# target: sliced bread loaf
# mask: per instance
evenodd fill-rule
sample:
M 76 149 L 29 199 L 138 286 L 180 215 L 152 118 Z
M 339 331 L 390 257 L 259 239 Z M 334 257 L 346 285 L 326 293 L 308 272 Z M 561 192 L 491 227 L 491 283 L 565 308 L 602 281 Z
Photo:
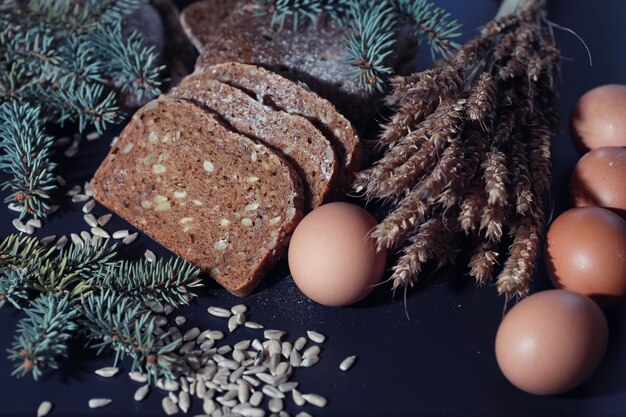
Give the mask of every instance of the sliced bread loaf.
M 181 15 L 181 21 L 186 32 L 200 52 L 196 68 L 227 62 L 243 62 L 262 66 L 293 80 L 305 83 L 317 93 L 335 103 L 342 112 L 361 128 L 369 121 L 369 117 L 376 109 L 372 102 L 376 95 L 369 92 L 355 81 L 352 76 L 353 67 L 346 61 L 347 51 L 346 36 L 351 32 L 330 19 L 322 19 L 315 25 L 302 21 L 297 30 L 293 30 L 293 24 L 289 21 L 281 28 L 271 28 L 271 15 L 259 16 L 255 11 L 254 0 L 231 1 L 227 6 L 223 0 L 202 0 L 194 3 L 184 9 Z
M 298 176 L 289 163 L 266 146 L 229 130 L 212 115 L 190 102 L 169 98 L 161 98 L 147 104 L 135 114 L 96 173 L 92 183 L 95 198 L 178 255 L 198 265 L 233 294 L 241 296 L 249 294 L 260 281 L 265 273 L 279 258 L 292 232 L 302 215 L 302 187 Z
M 337 176 L 337 160 L 331 143 L 305 118 L 276 110 L 259 102 L 241 90 L 213 79 L 207 72 L 199 70 L 185 78 L 170 94 L 175 97 L 189 100 L 217 114 L 234 130 L 261 142 L 281 152 L 285 158 L 291 162 L 303 179 L 307 209 L 314 209 L 326 201 L 333 190 Z
M 204 72 L 215 79 L 241 89 L 256 97 L 261 101 L 283 111 L 307 118 L 331 141 L 340 160 L 339 184 L 343 187 L 348 187 L 352 181 L 353 173 L 359 169 L 361 158 L 361 147 L 359 138 L 351 124 L 329 101 L 293 82 L 275 73 L 256 66 L 238 63 L 225 63 L 206 68 Z

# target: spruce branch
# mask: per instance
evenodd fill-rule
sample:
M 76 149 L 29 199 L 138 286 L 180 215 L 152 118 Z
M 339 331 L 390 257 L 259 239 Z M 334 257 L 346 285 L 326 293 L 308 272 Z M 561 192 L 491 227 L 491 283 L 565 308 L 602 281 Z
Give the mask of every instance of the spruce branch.
M 91 347 L 97 350 L 99 355 L 105 348 L 112 348 L 115 352 L 115 364 L 127 357 L 132 359 L 132 370 L 140 370 L 145 371 L 153 382 L 160 377 L 171 379 L 175 378 L 182 366 L 182 358 L 175 353 L 180 346 L 181 341 L 167 342 L 167 333 L 158 334 L 153 314 L 131 297 L 118 293 L 114 290 L 108 289 L 96 296 L 89 297 L 83 300 L 82 315 L 79 322 L 81 331 L 88 340 Z
M 58 369 L 60 361 L 68 356 L 68 342 L 76 328 L 76 319 L 79 313 L 73 306 L 67 294 L 45 294 L 35 300 L 29 308 L 25 310 L 27 317 L 19 321 L 17 331 L 9 352 L 9 359 L 14 362 L 15 367 L 11 375 L 21 377 L 31 372 L 34 379 L 38 380 L 46 369 Z
M 270 26 L 282 28 L 290 19 L 296 31 L 301 22 L 316 24 L 320 17 L 326 15 L 352 30 L 347 39 L 348 61 L 354 68 L 353 78 L 369 91 L 384 91 L 388 77 L 394 72 L 389 63 L 394 55 L 401 24 L 409 23 L 414 41 L 417 44 L 425 40 L 429 43 L 433 58 L 439 55 L 446 57 L 459 46 L 453 39 L 459 36 L 461 25 L 442 9 L 435 6 L 427 0 L 255 0 L 255 13 L 260 16 L 271 14 Z
M 38 0 L 24 1 L 0 0 L 0 170 L 9 173 L 9 179 L 0 186 L 2 190 L 10 190 L 6 199 L 22 208 L 20 216 L 46 217 L 51 203 L 51 193 L 56 186 L 51 148 L 52 138 L 45 133 L 44 125 L 52 124 L 76 123 L 81 132 L 91 125 L 100 133 L 109 125 L 121 121 L 124 116 L 118 103 L 126 96 L 140 102 L 159 93 L 162 82 L 160 77 L 164 68 L 158 65 L 154 48 L 145 46 L 139 33 L 134 31 L 126 37 L 122 30 L 122 19 L 137 9 L 145 0 L 87 0 L 79 2 Z
M 2 183 L 0 190 L 10 190 L 4 201 L 16 203 L 21 208 L 20 219 L 32 214 L 36 218 L 44 217 L 51 204 L 51 193 L 56 187 L 56 180 L 54 174 L 56 164 L 51 161 L 51 150 L 53 138 L 45 133 L 40 108 L 13 101 L 0 104 L 0 170 L 10 175 L 9 179 Z

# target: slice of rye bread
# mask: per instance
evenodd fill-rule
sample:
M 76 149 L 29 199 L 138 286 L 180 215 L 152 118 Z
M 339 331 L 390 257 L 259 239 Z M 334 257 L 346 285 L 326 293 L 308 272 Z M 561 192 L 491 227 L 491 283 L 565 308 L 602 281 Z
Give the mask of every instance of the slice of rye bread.
M 260 101 L 285 112 L 307 118 L 331 141 L 340 160 L 339 177 L 340 188 L 347 189 L 351 184 L 354 172 L 360 168 L 362 153 L 359 137 L 350 122 L 327 100 L 291 81 L 273 72 L 256 66 L 238 63 L 225 63 L 206 68 L 205 73 L 222 82 L 241 89 L 254 96 Z
M 187 34 L 201 53 L 196 63 L 197 68 L 228 62 L 241 62 L 262 66 L 293 80 L 305 83 L 310 88 L 322 96 L 330 100 L 360 129 L 364 129 L 377 109 L 374 102 L 378 95 L 368 91 L 357 83 L 352 76 L 354 68 L 346 61 L 347 51 L 346 36 L 351 32 L 330 19 L 322 19 L 315 25 L 302 21 L 295 31 L 290 20 L 281 28 L 271 29 L 271 15 L 260 16 L 255 13 L 254 0 L 244 0 L 234 1 L 225 7 L 224 0 L 206 0 L 196 2 L 185 8 L 181 14 L 181 22 Z
M 255 288 L 269 268 L 280 258 L 292 232 L 302 216 L 302 186 L 298 176 L 289 163 L 268 147 L 229 130 L 214 116 L 188 101 L 169 98 L 161 98 L 147 104 L 137 112 L 121 134 L 119 140 L 97 171 L 92 183 L 96 200 L 112 210 L 175 253 L 197 265 L 233 294 L 244 297 Z
M 303 179 L 305 190 L 306 209 L 314 209 L 327 201 L 334 189 L 337 177 L 337 159 L 331 143 L 305 118 L 276 110 L 259 102 L 241 90 L 213 79 L 204 71 L 197 71 L 184 79 L 179 86 L 170 92 L 173 97 L 189 100 L 215 113 L 229 125 L 233 130 L 259 141 L 281 152 L 284 157 L 291 162 Z

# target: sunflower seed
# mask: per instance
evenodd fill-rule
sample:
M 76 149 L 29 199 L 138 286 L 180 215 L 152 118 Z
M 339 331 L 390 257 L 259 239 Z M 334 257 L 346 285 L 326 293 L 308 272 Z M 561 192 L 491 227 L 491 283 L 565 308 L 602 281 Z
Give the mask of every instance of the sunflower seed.
M 242 314 L 246 313 L 248 309 L 247 306 L 246 306 L 242 304 L 239 304 L 234 306 L 229 310 L 231 311 L 233 315 Z
M 238 414 L 245 417 L 263 417 L 265 416 L 265 412 L 263 409 L 250 407 L 251 408 L 245 408 L 238 411 Z
M 119 368 L 115 367 L 105 367 L 99 369 L 95 371 L 96 374 L 103 377 L 112 377 L 119 373 Z
M 178 404 L 179 408 L 184 412 L 182 413 L 187 413 L 189 410 L 191 404 L 190 403 L 190 397 L 188 393 L 183 391 L 179 394 L 178 400 Z
M 347 357 L 340 363 L 339 367 L 341 371 L 347 371 L 352 368 L 357 358 L 357 356 L 356 355 L 352 355 Z
M 52 235 L 44 237 L 40 240 L 41 244 L 45 245 L 46 246 L 52 243 L 56 239 L 56 235 Z
M 68 158 L 73 158 L 78 152 L 79 148 L 78 144 L 73 144 L 67 148 L 64 152 L 65 156 Z
M 178 407 L 174 403 L 170 397 L 164 397 L 162 400 L 162 407 L 166 415 L 173 415 L 178 413 Z
M 293 349 L 299 351 L 303 349 L 307 342 L 307 339 L 304 337 L 299 337 L 294 344 Z
M 246 350 L 250 347 L 251 343 L 251 341 L 249 340 L 242 340 L 234 345 L 234 349 L 237 350 Z
M 50 401 L 43 401 L 39 406 L 37 410 L 37 417 L 43 417 L 47 415 L 51 410 L 53 405 Z
M 193 340 L 197 338 L 197 337 L 200 333 L 200 331 L 198 327 L 193 327 L 195 328 L 190 329 L 184 333 L 183 337 L 183 341 L 188 342 Z
M 291 366 L 295 367 L 299 367 L 301 364 L 302 363 L 302 359 L 300 353 L 296 350 L 292 350 L 289 360 Z
M 232 351 L 232 347 L 229 345 L 225 345 L 218 348 L 217 353 L 221 355 L 225 355 L 231 352 Z
M 205 341 L 200 345 L 200 349 L 205 352 L 209 351 L 215 344 L 215 340 L 211 339 L 209 339 Z
M 84 213 L 89 213 L 94 209 L 95 205 L 95 200 L 91 199 L 84 205 L 83 204 L 82 211 Z
M 73 233 L 70 234 L 72 235 L 70 235 L 72 243 L 76 245 L 83 245 L 84 243 L 82 239 L 77 234 Z
M 292 391 L 292 398 L 295 404 L 299 406 L 303 406 L 306 402 L 303 397 L 301 393 L 296 389 L 294 388 Z
M 260 391 L 255 391 L 251 396 L 249 401 L 252 406 L 256 407 L 260 405 L 263 399 L 263 393 Z
M 133 371 L 128 373 L 130 379 L 136 382 L 142 383 L 146 383 L 148 379 L 148 378 L 147 374 L 136 371 Z
M 283 403 L 282 399 L 276 398 L 274 398 L 269 401 L 268 406 L 269 410 L 274 413 L 277 413 L 283 410 Z
M 184 343 L 179 350 L 179 353 L 182 354 L 188 353 L 190 352 L 194 349 L 195 345 L 196 344 L 194 340 L 191 340 L 191 341 Z
M 93 214 L 89 213 L 88 213 L 83 216 L 84 221 L 91 227 L 97 227 L 98 223 L 97 224 L 97 220 Z
M 216 330 L 212 330 L 214 331 L 210 331 L 207 335 L 208 338 L 214 340 L 220 340 L 224 338 L 224 336 L 223 332 Z
M 254 339 L 251 344 L 254 349 L 258 351 L 262 350 L 263 349 L 263 345 L 262 344 L 258 339 Z
M 149 389 L 150 385 L 146 384 L 137 389 L 134 395 L 134 400 L 137 401 L 142 401 L 147 395 L 149 393 Z
M 269 329 L 264 331 L 264 338 L 267 339 L 275 339 L 280 340 L 286 333 L 283 331 L 271 329 Z
M 58 250 L 60 250 L 64 248 L 68 241 L 68 238 L 65 236 L 61 236 L 57 242 L 56 241 L 55 248 Z
M 281 344 L 281 353 L 284 358 L 288 359 L 290 355 L 293 348 L 292 344 L 290 342 L 286 341 Z
M 185 317 L 181 316 L 177 316 L 175 319 L 175 321 L 176 325 L 181 326 L 182 326 L 186 323 L 187 319 Z
M 65 195 L 68 196 L 74 196 L 78 194 L 82 191 L 82 187 L 79 185 L 75 185 L 68 191 L 67 191 Z
M 264 327 L 260 324 L 255 322 L 250 321 L 246 321 L 245 323 L 245 327 L 247 328 L 254 329 L 261 329 Z
M 137 239 L 138 235 L 138 233 L 133 233 L 126 237 L 122 240 L 122 243 L 126 245 L 130 245 L 132 243 Z
M 153 251 L 152 251 L 149 249 L 147 249 L 144 254 L 145 257 L 148 262 L 152 263 L 156 261 L 156 256 Z
M 239 324 L 237 322 L 237 316 L 231 316 L 228 321 L 228 328 L 229 332 L 232 332 L 237 329 L 238 326 L 239 328 Z
M 238 387 L 237 394 L 237 399 L 238 399 L 240 403 L 247 403 L 250 398 L 250 388 L 248 384 L 244 382 L 240 382 Z
M 85 202 L 90 199 L 90 197 L 84 194 L 77 194 L 71 197 L 71 199 L 72 203 L 78 203 Z
M 208 308 L 208 313 L 214 316 L 226 318 L 231 316 L 232 315 L 231 311 L 224 308 L 212 306 Z
M 315 345 L 314 345 L 305 350 L 302 354 L 302 358 L 304 359 L 308 357 L 314 356 L 318 356 L 321 350 L 319 346 Z
M 59 210 L 60 206 L 58 205 L 51 205 L 46 212 L 50 215 L 51 214 L 55 213 Z
M 211 399 L 204 399 L 203 405 L 203 409 L 204 413 L 209 414 L 213 413 L 216 409 L 217 408 L 214 401 Z
M 110 144 L 110 147 L 114 147 L 117 143 L 119 140 L 119 136 L 114 136 Z
M 110 238 L 110 234 L 106 231 L 103 229 L 99 227 L 92 227 L 91 229 L 91 233 L 96 236 L 98 236 L 106 239 Z
M 262 392 L 269 397 L 274 398 L 283 398 L 286 396 L 282 392 L 272 385 L 264 385 L 262 389 Z
M 100 216 L 97 221 L 99 226 L 104 226 L 111 220 L 112 216 L 112 214 L 107 214 Z
M 299 384 L 298 382 L 292 381 L 293 382 L 289 382 L 281 383 L 278 387 L 281 392 L 289 392 L 296 388 Z
M 85 138 L 88 141 L 92 141 L 97 139 L 100 138 L 100 134 L 98 132 L 94 131 L 95 132 L 91 132 L 86 135 Z
M 304 357 L 300 365 L 302 367 L 310 367 L 314 365 L 319 362 L 320 358 L 317 356 L 309 356 L 305 358 Z
M 244 325 L 246 320 L 245 319 L 245 315 L 242 313 L 237 313 L 235 316 L 237 324 L 240 325 Z
M 299 412 L 295 417 L 313 417 L 312 415 L 307 412 L 303 411 Z
M 69 145 L 71 142 L 70 138 L 66 136 L 54 140 L 53 145 L 56 147 L 63 147 Z
M 322 334 L 318 332 L 314 331 L 307 331 L 307 335 L 309 338 L 311 340 L 316 343 L 324 343 L 324 342 L 326 339 L 326 337 Z
M 89 233 L 85 231 L 81 231 L 80 234 L 81 239 L 85 242 L 88 243 L 91 241 L 92 237 Z
M 92 408 L 98 408 L 106 406 L 112 402 L 112 399 L 104 398 L 97 398 L 93 399 L 90 399 L 88 402 L 89 407 Z
M 127 230 L 117 230 L 119 231 L 115 231 L 112 236 L 115 239 L 123 239 L 129 236 L 129 231 Z
M 164 380 L 163 378 L 159 378 L 156 383 L 156 387 L 162 390 L 171 392 L 176 391 L 178 391 L 180 386 L 179 382 L 174 380 Z
M 41 220 L 37 219 L 29 219 L 26 224 L 27 226 L 31 226 L 34 228 L 39 229 L 42 227 L 42 223 Z
M 302 398 L 308 403 L 317 407 L 322 408 L 326 406 L 327 402 L 326 398 L 323 397 L 317 394 L 315 394 L 309 393 L 311 394 L 302 394 Z

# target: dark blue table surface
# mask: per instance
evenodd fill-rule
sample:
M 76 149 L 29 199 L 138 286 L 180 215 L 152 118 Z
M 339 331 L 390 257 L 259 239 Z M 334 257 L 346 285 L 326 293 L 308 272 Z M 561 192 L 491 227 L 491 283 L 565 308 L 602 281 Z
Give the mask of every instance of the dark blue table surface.
M 329 308 L 320 306 L 300 295 L 283 264 L 275 268 L 260 289 L 242 301 L 250 307 L 249 318 L 271 327 L 286 330 L 293 339 L 314 328 L 328 335 L 320 363 L 312 368 L 297 371 L 296 376 L 304 392 L 316 392 L 327 397 L 330 402 L 325 409 L 306 408 L 315 416 L 512 415 L 626 415 L 626 334 L 624 330 L 625 306 L 607 312 L 611 334 L 608 352 L 599 370 L 587 383 L 566 395 L 551 397 L 532 396 L 516 389 L 507 382 L 498 369 L 494 355 L 494 336 L 504 310 L 504 299 L 498 297 L 493 286 L 477 288 L 467 276 L 465 267 L 447 269 L 432 276 L 423 276 L 425 283 L 407 293 L 408 319 L 400 296 L 393 302 L 389 286 L 381 286 L 364 303 L 348 308 Z M 579 96 L 592 87 L 607 83 L 626 83 L 625 29 L 626 1 L 570 1 L 550 1 L 550 19 L 577 32 L 589 44 L 595 64 L 590 68 L 585 50 L 572 35 L 558 31 L 558 41 L 565 58 L 560 85 L 563 134 L 553 137 L 554 180 L 552 194 L 555 215 L 568 207 L 567 188 L 568 176 L 577 158 L 567 134 L 568 113 Z M 111 356 L 97 358 L 76 345 L 66 366 L 35 384 L 31 378 L 15 379 L 10 376 L 11 364 L 0 354 L 0 416 L 34 416 L 38 403 L 47 399 L 55 404 L 52 416 L 96 416 L 163 415 L 160 404 L 163 393 L 154 391 L 141 403 L 134 402 L 132 395 L 138 385 L 123 375 L 109 380 L 95 376 L 93 371 L 112 362 Z M 88 180 L 108 150 L 108 143 L 118 128 L 97 142 L 82 142 L 78 156 L 68 162 L 62 158 L 60 172 L 68 181 L 67 189 Z M 241 301 L 207 279 L 199 299 L 179 312 L 189 318 L 188 325 L 225 330 L 225 322 L 206 314 L 208 304 L 229 307 Z M 464 23 L 464 40 L 476 33 L 475 29 L 496 14 L 497 2 L 486 0 L 466 2 L 447 0 L 438 2 Z M 65 202 L 60 212 L 48 221 L 38 235 L 65 234 L 86 230 L 79 204 Z M 9 346 L 19 314 L 11 308 L 0 309 L 0 352 Z M 121 254 L 126 257 L 140 257 L 148 247 L 161 256 L 170 256 L 167 251 L 144 235 Z M 0 238 L 14 232 L 10 221 L 15 215 L 0 204 Z M 359 361 L 352 371 L 343 373 L 338 370 L 339 361 L 349 354 L 359 355 Z M 106 408 L 89 410 L 86 402 L 93 397 L 113 398 L 114 402 Z M 535 290 L 549 287 L 548 280 L 540 260 L 540 267 L 535 279 Z M 259 334 L 249 329 L 238 329 L 229 340 L 255 337 Z M 123 220 L 115 217 L 106 228 L 114 230 L 129 227 Z M 201 414 L 201 402 L 196 400 L 189 415 Z M 101 215 L 105 210 L 99 206 L 94 212 Z

